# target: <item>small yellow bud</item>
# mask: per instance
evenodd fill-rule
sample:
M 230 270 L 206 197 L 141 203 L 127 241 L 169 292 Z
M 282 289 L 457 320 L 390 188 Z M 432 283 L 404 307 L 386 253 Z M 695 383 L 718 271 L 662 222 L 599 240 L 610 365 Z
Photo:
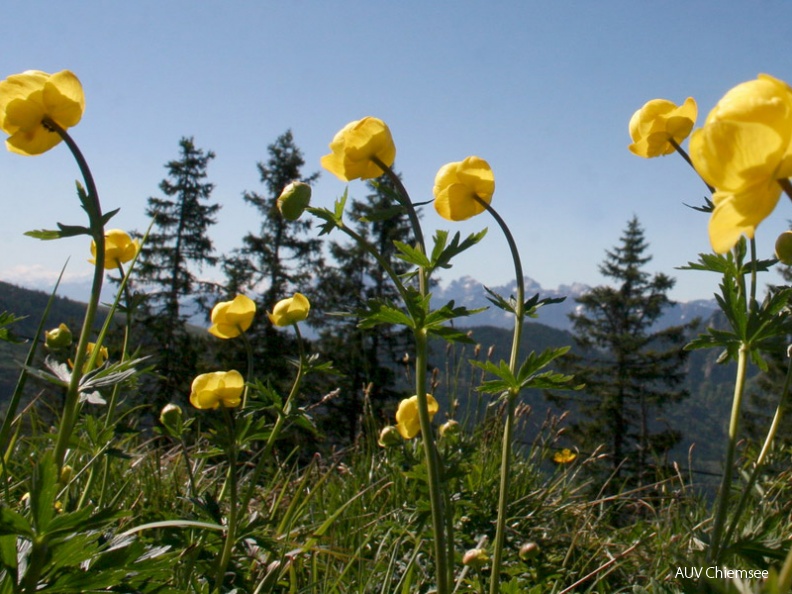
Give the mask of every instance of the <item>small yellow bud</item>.
M 490 560 L 489 556 L 485 549 L 477 548 L 467 550 L 463 557 L 463 564 L 475 568 L 480 568 Z
M 402 443 L 403 439 L 398 430 L 395 426 L 386 426 L 381 431 L 378 439 L 378 443 L 381 447 L 388 448 L 397 446 Z
M 775 252 L 776 256 L 780 262 L 786 265 L 792 265 L 792 231 L 785 231 L 778 236 L 775 245 Z
M 61 470 L 59 480 L 60 485 L 66 485 L 71 479 L 73 472 L 73 468 L 69 465 L 64 465 Z
M 284 188 L 277 201 L 277 206 L 283 217 L 291 221 L 298 220 L 309 205 L 312 191 L 310 186 L 303 182 L 296 181 L 290 183 Z
M 62 323 L 56 328 L 45 332 L 45 345 L 48 349 L 57 350 L 67 348 L 71 346 L 73 340 L 73 336 L 66 324 Z

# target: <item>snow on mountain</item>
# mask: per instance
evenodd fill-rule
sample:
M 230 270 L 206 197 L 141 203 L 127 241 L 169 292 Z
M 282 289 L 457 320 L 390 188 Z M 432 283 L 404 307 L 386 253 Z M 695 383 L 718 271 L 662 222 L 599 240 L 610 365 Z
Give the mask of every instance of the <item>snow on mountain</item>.
M 470 309 L 488 307 L 488 309 L 466 319 L 457 320 L 458 326 L 482 326 L 511 327 L 513 323 L 513 315 L 498 308 L 489 301 L 483 284 L 469 276 L 464 276 L 448 283 L 432 288 L 433 306 L 438 306 L 453 300 L 456 305 L 462 305 Z M 546 305 L 538 310 L 538 317 L 534 321 L 553 327 L 566 330 L 572 329 L 569 314 L 575 312 L 579 306 L 575 299 L 590 290 L 590 286 L 580 283 L 560 286 L 556 289 L 545 289 L 535 280 L 525 276 L 525 291 L 526 299 L 538 294 L 540 298 L 566 298 L 562 303 Z M 696 300 L 688 302 L 680 302 L 669 308 L 658 323 L 658 329 L 685 323 L 697 317 L 707 319 L 717 308 L 715 300 Z M 507 299 L 517 293 L 515 283 L 487 288 Z

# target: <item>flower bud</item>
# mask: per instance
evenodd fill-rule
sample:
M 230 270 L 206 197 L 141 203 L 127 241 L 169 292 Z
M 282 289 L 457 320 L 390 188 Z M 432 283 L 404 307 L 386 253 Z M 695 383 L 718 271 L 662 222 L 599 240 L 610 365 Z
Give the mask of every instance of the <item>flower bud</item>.
M 309 205 L 312 191 L 310 186 L 303 182 L 296 181 L 290 183 L 284 188 L 277 201 L 277 206 L 283 217 L 291 221 L 298 220 Z
M 73 341 L 73 336 L 69 328 L 62 322 L 57 328 L 45 332 L 45 344 L 48 349 L 55 350 L 64 349 L 70 347 Z
M 378 443 L 381 447 L 388 448 L 397 446 L 402 443 L 403 439 L 398 430 L 395 426 L 386 426 L 381 431 L 378 439 Z
M 467 550 L 463 557 L 463 564 L 477 569 L 480 568 L 490 560 L 489 556 L 485 549 L 477 548 Z
M 537 557 L 540 551 L 539 546 L 534 542 L 529 542 L 522 545 L 519 551 L 519 555 L 520 559 L 524 561 L 528 561 Z
M 778 236 L 775 245 L 775 252 L 776 256 L 780 262 L 786 265 L 792 265 L 792 231 L 785 231 Z
M 457 436 L 461 431 L 461 427 L 459 423 L 455 420 L 451 419 L 440 426 L 439 431 L 441 437 L 447 438 L 451 438 Z
M 182 409 L 177 405 L 170 403 L 163 407 L 159 418 L 160 422 L 172 435 L 177 436 L 181 433 L 183 413 Z
M 61 470 L 59 478 L 59 483 L 62 485 L 66 485 L 70 481 L 73 474 L 73 468 L 69 465 L 64 465 Z

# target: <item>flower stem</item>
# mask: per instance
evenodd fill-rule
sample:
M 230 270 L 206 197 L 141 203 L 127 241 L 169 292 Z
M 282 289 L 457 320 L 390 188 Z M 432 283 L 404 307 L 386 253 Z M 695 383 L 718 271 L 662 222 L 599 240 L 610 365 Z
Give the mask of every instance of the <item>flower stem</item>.
M 453 543 L 447 540 L 445 517 L 451 512 L 445 508 L 441 477 L 441 463 L 434 438 L 428 407 L 426 374 L 427 364 L 427 330 L 418 324 L 414 330 L 416 346 L 416 375 L 415 380 L 419 419 L 427 470 L 436 566 L 437 594 L 449 594 L 451 590 L 453 565 Z M 426 253 L 424 238 L 418 215 L 409 195 L 399 177 L 377 157 L 372 157 L 373 162 L 380 167 L 397 189 L 396 193 L 400 203 L 407 212 L 416 241 L 416 249 L 422 253 Z M 424 298 L 428 293 L 428 271 L 421 265 L 418 269 L 419 293 Z M 401 286 L 401 279 L 394 277 L 397 286 Z M 404 288 L 400 287 L 400 293 L 405 296 Z M 405 298 L 405 307 L 410 304 Z
M 709 561 L 718 562 L 720 554 L 723 548 L 722 535 L 726 519 L 730 495 L 740 413 L 745 383 L 748 354 L 748 344 L 742 343 L 739 348 L 737 360 L 737 368 L 731 415 L 728 430 L 728 443 L 723 477 L 719 492 L 709 555 Z
M 237 521 L 239 511 L 237 481 L 237 441 L 232 411 L 221 404 L 229 432 L 229 444 L 227 453 L 229 468 L 228 466 L 227 484 L 229 484 L 229 505 L 228 520 L 224 545 L 218 561 L 215 588 L 216 592 L 221 593 L 226 569 L 231 558 L 236 539 Z
M 490 594 L 498 594 L 500 590 L 499 586 L 505 536 L 507 510 L 509 499 L 510 470 L 516 403 L 519 391 L 510 391 L 508 395 L 506 417 L 503 431 L 499 497 L 495 541 L 494 539 L 490 590 Z M 525 314 L 525 301 L 524 276 L 520 256 L 513 236 L 505 221 L 490 204 L 475 196 L 476 200 L 481 204 L 496 221 L 505 235 L 514 263 L 517 288 L 517 293 L 515 307 L 515 321 L 509 367 L 512 374 L 516 372 Z
M 670 138 L 669 142 L 674 148 L 677 152 L 694 170 L 701 177 L 696 170 L 694 165 L 691 159 L 686 151 L 672 138 Z M 701 178 L 711 193 L 715 193 L 715 188 L 712 186 L 702 178 Z
M 790 387 L 792 384 L 792 358 L 788 349 L 787 356 L 789 360 L 784 384 L 780 400 L 770 426 L 761 450 L 754 464 L 754 468 L 744 489 L 728 529 L 724 538 L 724 543 L 730 542 L 732 536 L 737 527 L 740 518 L 744 510 L 751 492 L 766 458 L 769 452 L 780 424 L 784 413 L 786 409 L 786 402 L 789 396 Z
M 86 200 L 82 201 L 89 218 L 89 230 L 96 246 L 96 252 L 92 287 L 75 356 L 74 365 L 67 391 L 62 417 L 56 441 L 54 458 L 59 472 L 62 467 L 79 408 L 79 386 L 87 356 L 87 348 L 97 311 L 104 277 L 105 249 L 104 224 L 98 193 L 89 167 L 78 146 L 65 130 L 47 117 L 43 124 L 62 138 L 75 158 L 85 183 Z M 101 345 L 97 344 L 90 358 L 91 362 L 98 356 Z

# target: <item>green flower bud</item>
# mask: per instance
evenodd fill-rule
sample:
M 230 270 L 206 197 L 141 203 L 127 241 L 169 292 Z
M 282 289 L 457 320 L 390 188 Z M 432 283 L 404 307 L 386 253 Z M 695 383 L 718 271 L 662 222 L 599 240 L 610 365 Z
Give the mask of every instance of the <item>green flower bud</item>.
M 382 430 L 379 436 L 378 443 L 381 447 L 388 448 L 397 446 L 402 443 L 403 439 L 397 428 L 394 426 L 385 426 Z
M 168 431 L 173 436 L 177 436 L 181 434 L 182 427 L 183 413 L 182 409 L 177 405 L 170 403 L 163 407 L 159 419 L 161 423 Z
M 778 236 L 775 245 L 775 252 L 776 256 L 780 262 L 786 265 L 792 265 L 792 231 L 785 231 Z
M 309 205 L 312 191 L 310 186 L 303 182 L 295 181 L 287 185 L 283 190 L 277 201 L 277 206 L 283 217 L 288 220 L 293 221 L 298 220 L 305 210 Z
M 45 332 L 45 345 L 48 349 L 55 350 L 64 349 L 70 347 L 73 341 L 73 336 L 69 328 L 63 322 L 57 328 Z

